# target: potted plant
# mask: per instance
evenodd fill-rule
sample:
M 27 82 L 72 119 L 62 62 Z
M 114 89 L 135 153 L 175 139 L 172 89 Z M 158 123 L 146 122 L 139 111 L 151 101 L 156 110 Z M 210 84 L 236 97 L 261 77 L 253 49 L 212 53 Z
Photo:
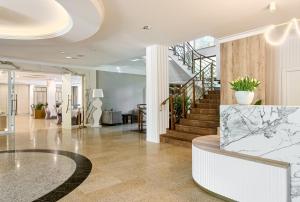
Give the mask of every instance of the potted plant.
M 175 114 L 176 118 L 176 123 L 178 123 L 182 117 L 182 102 L 183 96 L 181 95 L 176 95 L 174 101 Z M 187 96 L 185 98 L 185 111 L 191 110 L 190 109 L 191 103 L 190 98 L 191 97 Z
M 244 105 L 248 105 L 252 103 L 254 97 L 254 93 L 255 89 L 259 86 L 261 82 L 253 78 L 251 78 L 247 76 L 248 77 L 243 77 L 238 79 L 231 82 L 230 83 L 230 84 L 232 88 L 235 92 L 235 96 L 238 104 Z
M 34 105 L 34 118 L 37 119 L 44 119 L 46 114 L 45 113 L 45 105 L 41 103 L 37 103 L 39 104 Z

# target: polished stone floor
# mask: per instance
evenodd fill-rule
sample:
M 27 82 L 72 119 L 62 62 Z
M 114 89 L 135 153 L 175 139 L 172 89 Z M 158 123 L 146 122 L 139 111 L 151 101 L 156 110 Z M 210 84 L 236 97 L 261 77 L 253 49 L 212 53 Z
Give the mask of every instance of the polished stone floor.
M 48 193 L 49 191 L 54 189 L 65 182 L 72 174 L 76 168 L 75 162 L 70 158 L 60 155 L 50 153 L 32 152 L 19 152 L 15 153 L 0 153 L 0 191 L 1 195 L 0 200 L 2 202 L 12 201 L 25 202 L 35 200 Z
M 93 165 L 91 173 L 83 183 L 60 201 L 81 201 L 85 202 L 94 201 L 104 202 L 139 201 L 151 201 L 156 202 L 160 201 L 185 202 L 191 201 L 208 202 L 216 202 L 223 201 L 208 194 L 200 189 L 194 182 L 191 175 L 191 149 L 165 144 L 157 144 L 145 142 L 145 134 L 132 131 L 138 126 L 129 124 L 129 125 L 99 128 L 76 129 L 70 131 L 52 127 L 49 129 L 45 129 L 47 124 L 39 123 L 38 130 L 25 126 L 23 129 L 19 126 L 15 135 L 0 137 L 0 150 L 21 149 L 40 149 L 63 150 L 78 153 L 83 155 L 90 159 Z M 5 159 L 0 164 L 7 163 Z

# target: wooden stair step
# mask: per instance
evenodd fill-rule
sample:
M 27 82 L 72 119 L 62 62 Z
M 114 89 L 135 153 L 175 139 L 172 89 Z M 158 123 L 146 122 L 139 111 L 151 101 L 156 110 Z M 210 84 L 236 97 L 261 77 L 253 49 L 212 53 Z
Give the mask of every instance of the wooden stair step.
M 181 131 L 175 130 L 167 130 L 167 135 L 175 138 L 187 141 L 191 141 L 195 138 L 201 136 L 202 136 L 202 135 L 194 133 Z
M 220 99 L 211 99 L 205 98 L 207 99 L 201 99 L 200 98 L 199 103 L 207 103 L 216 104 L 220 104 Z
M 191 111 L 191 113 L 196 114 L 200 114 L 198 113 L 212 115 L 217 115 L 219 114 L 219 110 L 217 109 L 206 109 L 196 108 L 192 108 Z
M 207 92 L 209 93 L 207 94 L 220 94 L 220 90 L 211 90 Z
M 175 137 L 170 136 L 166 134 L 162 135 L 160 137 L 160 142 L 163 143 L 167 143 L 179 146 L 182 146 L 190 148 L 192 147 L 192 143 L 191 141 L 187 141 L 179 139 Z
M 177 124 L 175 126 L 175 130 L 177 131 L 190 133 L 194 134 L 205 135 L 210 135 L 217 134 L 217 128 L 208 128 L 193 126 L 189 126 Z
M 206 121 L 219 121 L 219 116 L 215 115 L 198 114 L 188 114 L 187 119 L 199 120 Z
M 212 99 L 220 99 L 220 94 L 209 94 L 208 93 L 207 98 Z
M 181 119 L 180 122 L 181 125 L 197 126 L 199 127 L 214 128 L 219 127 L 219 121 L 202 121 L 198 120 L 186 119 Z
M 219 104 L 204 103 L 196 103 L 196 108 L 209 109 L 219 109 Z

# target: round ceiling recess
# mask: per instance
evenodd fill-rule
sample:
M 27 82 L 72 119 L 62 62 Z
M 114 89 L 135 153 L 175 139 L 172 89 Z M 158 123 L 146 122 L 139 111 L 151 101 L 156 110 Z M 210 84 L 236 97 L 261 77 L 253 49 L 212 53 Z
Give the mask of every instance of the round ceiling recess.
M 61 4 L 54 0 L 28 0 L 24 1 L 16 0 L 0 0 L 0 38 L 5 39 L 18 39 L 23 40 L 44 39 L 53 38 L 64 34 L 70 31 L 73 25 L 72 19 L 67 11 Z

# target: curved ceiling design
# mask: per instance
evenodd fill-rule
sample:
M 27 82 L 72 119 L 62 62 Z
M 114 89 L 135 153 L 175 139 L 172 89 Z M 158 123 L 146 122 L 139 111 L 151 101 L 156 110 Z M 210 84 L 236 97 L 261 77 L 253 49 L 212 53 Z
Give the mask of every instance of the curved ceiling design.
M 41 39 L 63 38 L 65 40 L 73 42 L 80 41 L 90 37 L 96 33 L 99 30 L 104 18 L 104 11 L 103 7 L 99 2 L 101 1 L 89 0 L 77 0 L 76 3 L 69 0 L 28 0 L 24 1 L 16 0 L 0 0 L 0 39 L 30 40 Z M 83 14 L 82 10 L 88 11 Z M 89 26 L 86 25 L 88 21 Z
M 28 0 L 24 1 L 14 0 L 1 0 L 0 3 L 1 7 L 0 8 L 0 38 L 9 39 L 38 39 L 51 38 L 62 35 L 70 30 L 73 24 L 72 19 L 69 15 L 67 11 L 57 1 L 49 0 L 39 1 L 41 0 Z M 32 10 L 32 6 L 34 6 L 34 13 Z

